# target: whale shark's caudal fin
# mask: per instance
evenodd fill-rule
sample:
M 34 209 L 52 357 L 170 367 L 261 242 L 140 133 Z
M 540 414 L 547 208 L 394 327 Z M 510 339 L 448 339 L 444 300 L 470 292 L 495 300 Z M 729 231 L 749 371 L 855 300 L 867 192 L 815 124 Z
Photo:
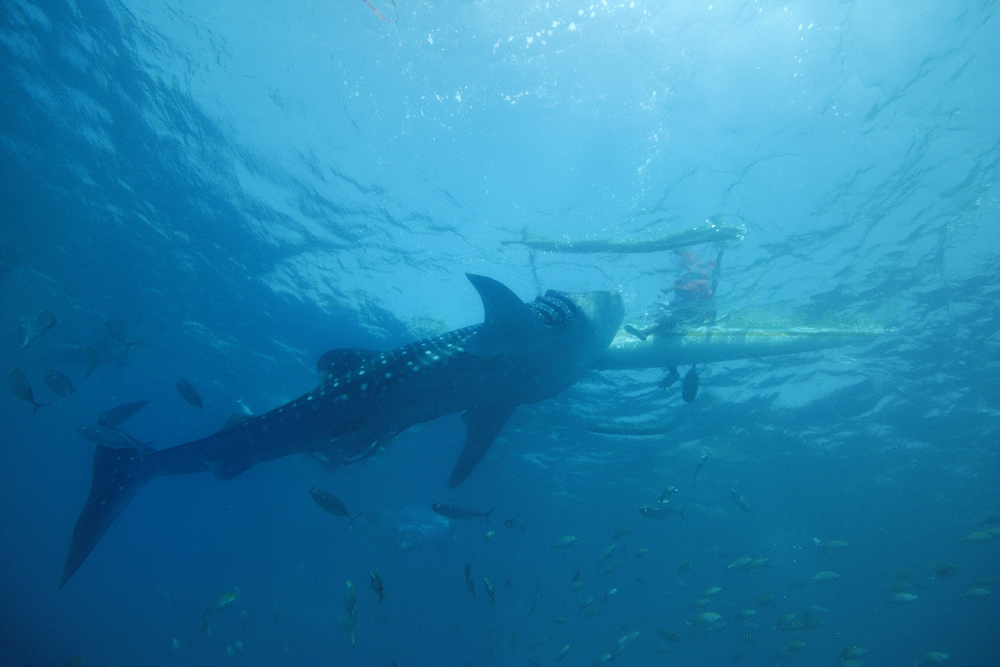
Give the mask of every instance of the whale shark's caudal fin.
M 65 561 L 61 585 L 63 585 L 82 563 L 103 534 L 136 494 L 154 475 L 155 466 L 150 464 L 150 456 L 140 460 L 138 450 L 129 448 L 115 449 L 98 445 L 94 457 L 92 482 L 88 499 L 75 525 L 70 547 Z
M 86 558 L 104 533 L 146 483 L 158 476 L 166 474 L 178 474 L 205 471 L 209 469 L 202 461 L 191 459 L 182 448 L 166 449 L 140 458 L 138 450 L 133 448 L 116 449 L 98 445 L 94 456 L 91 488 L 86 503 L 77 520 L 64 566 L 61 588 Z

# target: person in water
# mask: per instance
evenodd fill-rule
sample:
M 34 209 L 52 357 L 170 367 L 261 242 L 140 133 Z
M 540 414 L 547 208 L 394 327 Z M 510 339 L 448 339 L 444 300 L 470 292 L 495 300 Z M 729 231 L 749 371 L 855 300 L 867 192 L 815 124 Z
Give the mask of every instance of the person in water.
M 682 326 L 695 327 L 714 324 L 716 317 L 714 302 L 723 250 L 721 247 L 715 260 L 705 261 L 692 251 L 678 253 L 681 273 L 675 280 L 672 287 L 662 289 L 661 294 L 668 296 L 673 292 L 673 297 L 657 306 L 660 312 L 653 324 L 642 331 L 631 325 L 624 325 L 624 330 L 644 341 L 651 335 L 673 331 Z M 696 371 L 693 366 L 684 380 L 684 400 L 689 403 L 693 401 L 697 392 L 698 380 Z M 681 377 L 675 367 L 670 367 L 666 377 L 657 384 L 662 388 L 668 388 Z
M 673 331 L 682 326 L 694 327 L 714 324 L 716 316 L 714 297 L 717 287 L 723 249 L 720 248 L 716 259 L 705 262 L 695 252 L 678 253 L 681 272 L 674 282 L 673 287 L 661 289 L 661 294 L 668 296 L 673 293 L 672 298 L 658 305 L 659 313 L 654 323 L 643 331 L 631 325 L 625 325 L 624 329 L 629 333 L 643 340 L 656 333 Z

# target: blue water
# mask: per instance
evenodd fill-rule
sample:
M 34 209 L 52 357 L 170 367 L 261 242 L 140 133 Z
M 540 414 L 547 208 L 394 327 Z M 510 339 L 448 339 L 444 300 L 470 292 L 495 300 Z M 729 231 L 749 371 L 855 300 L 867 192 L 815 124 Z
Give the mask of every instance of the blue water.
M 931 664 L 928 652 L 947 653 L 951 666 L 1000 664 L 1000 540 L 966 541 L 1000 515 L 1000 197 L 1000 27 L 997 2 L 569 2 L 471 1 L 392 2 L 40 2 L 4 0 L 0 16 L 0 365 L 24 370 L 41 410 L 0 391 L 0 664 L 46 666 L 82 657 L 88 665 L 553 665 L 562 646 L 571 646 L 561 665 L 591 665 L 635 630 L 616 665 L 768 664 L 792 640 L 807 645 L 779 665 L 838 665 L 844 648 L 865 646 L 865 666 Z M 468 482 L 450 491 L 446 482 L 465 432 L 456 415 L 412 428 L 371 459 L 330 472 L 311 456 L 262 463 L 227 483 L 205 474 L 157 479 L 134 499 L 63 589 L 58 588 L 69 537 L 89 489 L 93 446 L 74 431 L 114 405 L 147 398 L 152 403 L 127 423 L 129 433 L 159 449 L 210 434 L 234 411 L 264 412 L 313 388 L 318 355 L 336 346 L 384 349 L 482 320 L 481 305 L 463 273 L 489 274 L 528 300 L 544 289 L 615 289 L 624 295 L 627 321 L 647 327 L 680 268 L 675 254 L 556 254 L 502 243 L 527 231 L 553 239 L 646 239 L 685 230 L 717 214 L 745 226 L 745 240 L 727 245 L 714 306 L 726 323 L 875 328 L 880 336 L 839 349 L 701 366 L 700 396 L 688 406 L 676 386 L 657 390 L 658 370 L 594 373 L 553 400 L 520 408 Z M 665 437 L 629 438 L 589 434 L 583 427 L 618 418 L 677 423 Z M 671 484 L 686 516 L 651 522 L 637 512 Z M 328 490 L 361 515 L 353 524 L 320 511 L 305 492 L 313 485 Z M 429 510 L 436 501 L 494 510 L 490 521 L 447 521 Z M 20 350 L 19 325 L 44 309 L 59 323 Z M 345 581 L 358 586 L 356 647 L 341 628 Z M 893 571 L 909 568 L 912 605 L 888 605 Z M 66 372 L 79 389 L 61 398 L 41 382 L 46 366 Z M 198 635 L 205 605 L 227 591 L 239 598 Z M 173 388 L 177 375 L 192 381 L 205 401 L 204 413 L 184 403 Z M 826 622 L 803 632 L 773 627 L 789 613 Z M 702 610 L 720 613 L 726 623 L 707 632 L 688 626 Z M 765 593 L 776 598 L 749 622 L 734 617 Z M 769 568 L 726 570 L 740 556 L 768 558 Z M 789 585 L 827 569 L 841 575 L 833 584 Z M 598 555 L 615 543 L 616 571 L 599 573 Z M 370 570 L 382 576 L 387 597 L 381 604 L 368 585 Z M 86 345 L 106 355 L 86 380 Z M 109 319 L 128 332 L 129 350 L 108 333 Z M 846 549 L 824 553 L 813 541 L 848 540 Z M 722 587 L 705 608 L 690 607 L 711 586 Z M 935 562 L 957 566 L 954 577 L 934 578 Z M 568 533 L 579 539 L 565 551 L 550 545 Z M 736 488 L 755 513 L 739 510 L 729 490 Z M 484 594 L 484 577 L 496 584 L 495 604 Z M 477 596 L 464 588 L 468 561 Z M 576 570 L 587 587 L 570 591 Z

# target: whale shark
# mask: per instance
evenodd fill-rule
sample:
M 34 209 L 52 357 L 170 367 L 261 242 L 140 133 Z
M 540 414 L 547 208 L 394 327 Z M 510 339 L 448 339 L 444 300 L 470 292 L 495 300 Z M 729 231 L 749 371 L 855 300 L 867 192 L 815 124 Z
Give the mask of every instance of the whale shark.
M 408 427 L 460 411 L 467 428 L 465 441 L 447 484 L 454 488 L 469 477 L 517 407 L 553 397 L 581 379 L 607 350 L 625 315 L 620 293 L 605 291 L 572 293 L 550 290 L 527 304 L 500 282 L 481 275 L 465 274 L 482 299 L 484 322 L 383 352 L 360 349 L 334 349 L 322 355 L 317 364 L 322 380 L 317 388 L 266 413 L 230 424 L 229 428 L 197 440 L 143 455 L 137 448 L 96 446 L 90 492 L 76 523 L 64 565 L 62 584 L 78 569 L 107 530 L 136 494 L 149 482 L 159 476 L 212 472 L 221 480 L 232 479 L 258 463 L 295 454 L 320 452 L 344 465 L 363 459 Z

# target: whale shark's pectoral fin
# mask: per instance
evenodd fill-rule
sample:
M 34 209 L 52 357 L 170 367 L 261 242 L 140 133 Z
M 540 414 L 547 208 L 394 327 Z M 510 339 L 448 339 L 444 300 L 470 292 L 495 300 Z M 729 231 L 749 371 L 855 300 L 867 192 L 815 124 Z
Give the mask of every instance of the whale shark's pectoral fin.
M 449 479 L 449 487 L 454 488 L 463 482 L 482 459 L 512 414 L 517 405 L 497 404 L 478 406 L 467 411 L 462 417 L 467 426 L 467 434 L 464 446 Z
M 489 357 L 516 350 L 545 333 L 545 326 L 528 306 L 523 302 L 507 287 L 493 279 L 473 274 L 465 274 L 479 293 L 483 303 L 485 314 L 484 323 L 466 346 L 469 353 L 482 357 Z
M 117 428 L 120 424 L 128 419 L 138 411 L 147 405 L 151 401 L 143 400 L 115 407 L 106 411 L 99 416 L 98 421 L 98 425 L 110 428 Z

